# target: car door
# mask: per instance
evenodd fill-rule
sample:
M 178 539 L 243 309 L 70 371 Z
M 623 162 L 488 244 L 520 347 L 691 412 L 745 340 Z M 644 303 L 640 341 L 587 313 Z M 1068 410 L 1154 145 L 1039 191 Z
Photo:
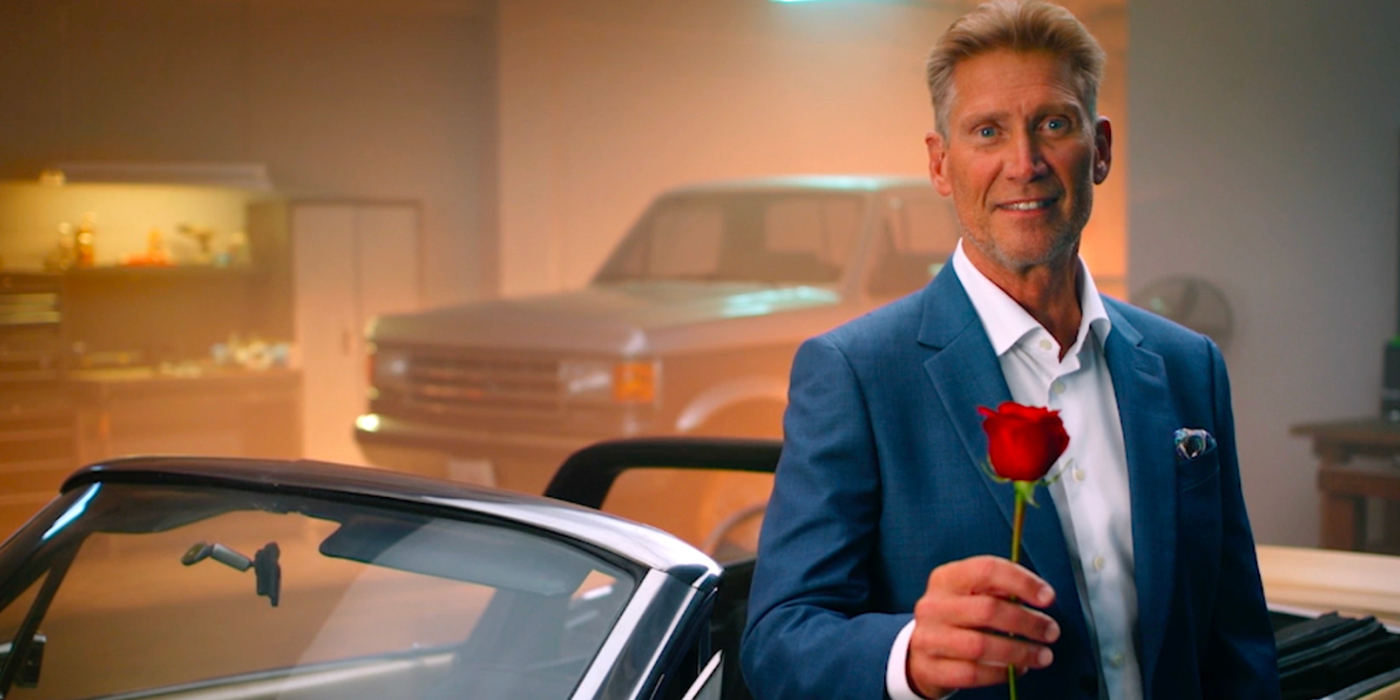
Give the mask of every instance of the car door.
M 602 442 L 575 453 L 559 468 L 544 495 L 631 518 L 672 531 L 713 556 L 723 567 L 718 594 L 710 615 L 707 644 L 697 644 L 661 697 L 682 700 L 687 688 L 702 697 L 717 697 L 723 700 L 751 700 L 739 667 L 739 641 L 746 620 L 749 590 L 756 556 L 757 531 L 781 450 L 781 441 L 767 439 L 656 437 Z M 720 687 L 718 697 L 699 692 L 702 685 L 712 688 L 715 680 L 702 678 L 713 657 L 698 650 L 709 648 L 722 656 L 717 669 Z M 718 496 L 737 492 L 740 496 L 727 499 Z

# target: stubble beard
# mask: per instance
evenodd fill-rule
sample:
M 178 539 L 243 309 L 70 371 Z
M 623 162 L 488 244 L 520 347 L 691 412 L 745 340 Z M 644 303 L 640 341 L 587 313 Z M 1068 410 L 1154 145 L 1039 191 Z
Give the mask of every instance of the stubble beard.
M 985 232 L 977 236 L 969 235 L 969 231 L 978 230 L 968 225 L 961 212 L 957 212 L 963 238 L 976 248 L 980 253 L 1003 269 L 1019 276 L 1036 267 L 1072 266 L 1076 260 L 1083 230 L 1091 216 L 1093 197 L 1093 185 L 1089 184 L 1080 190 L 1068 220 L 1051 232 L 1049 245 L 1038 255 L 1030 256 L 1013 254 L 997 243 L 996 237 Z

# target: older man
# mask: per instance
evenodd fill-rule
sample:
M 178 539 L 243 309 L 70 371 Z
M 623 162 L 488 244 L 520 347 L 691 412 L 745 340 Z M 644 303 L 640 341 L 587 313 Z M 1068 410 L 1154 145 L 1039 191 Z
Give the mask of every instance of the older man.
M 1095 109 L 1104 56 L 1091 34 L 1067 11 L 1048 4 L 996 0 L 957 20 L 942 37 L 927 62 L 936 129 L 927 136 L 930 176 L 939 193 L 952 197 L 964 237 L 951 262 L 923 291 L 803 344 L 793 364 L 784 454 L 763 529 L 743 652 L 746 679 L 761 700 L 831 698 L 1004 697 L 1008 664 L 1023 670 L 1021 698 L 1270 699 L 1279 695 L 1273 644 L 1240 485 L 1228 383 L 1220 352 L 1207 338 L 1099 294 L 1077 252 L 1096 186 L 1107 177 L 1111 165 L 1112 127 Z M 1026 567 L 1008 562 L 1012 489 L 993 482 L 980 466 L 988 449 L 977 408 L 1009 401 L 1059 410 L 1071 439 L 1049 497 L 1026 517 Z

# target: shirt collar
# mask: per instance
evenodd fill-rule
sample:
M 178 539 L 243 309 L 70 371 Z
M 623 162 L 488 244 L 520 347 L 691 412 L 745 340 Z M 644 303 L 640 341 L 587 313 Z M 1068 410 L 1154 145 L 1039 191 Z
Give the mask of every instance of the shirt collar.
M 1041 328 L 1040 324 L 1004 291 L 978 270 L 967 257 L 960 239 L 952 257 L 954 271 L 969 297 L 979 317 L 997 356 L 1002 356 L 1029 335 Z M 1085 263 L 1080 259 L 1080 278 L 1081 322 L 1071 353 L 1077 353 L 1083 346 L 1088 334 L 1092 332 L 1101 345 L 1106 340 L 1111 324 L 1100 296 Z

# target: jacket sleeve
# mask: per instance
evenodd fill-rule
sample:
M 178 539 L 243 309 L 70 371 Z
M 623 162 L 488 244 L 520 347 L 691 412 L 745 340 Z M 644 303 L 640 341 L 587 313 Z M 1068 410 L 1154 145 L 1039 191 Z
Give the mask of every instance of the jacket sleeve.
M 885 697 L 885 670 L 893 642 L 911 615 L 872 612 L 872 575 L 881 505 L 880 479 L 869 414 L 859 381 L 842 351 L 825 336 L 806 341 L 794 359 L 785 422 L 785 443 L 762 531 L 741 655 L 745 678 L 755 697 L 764 700 L 806 700 L 816 697 L 879 700 Z
M 1262 588 L 1254 543 L 1243 498 L 1236 447 L 1228 377 L 1218 348 L 1212 343 L 1210 353 L 1221 479 L 1222 536 L 1220 584 L 1206 643 L 1201 655 L 1203 696 L 1210 699 L 1258 698 L 1262 700 L 1275 700 L 1280 697 L 1275 645 Z

